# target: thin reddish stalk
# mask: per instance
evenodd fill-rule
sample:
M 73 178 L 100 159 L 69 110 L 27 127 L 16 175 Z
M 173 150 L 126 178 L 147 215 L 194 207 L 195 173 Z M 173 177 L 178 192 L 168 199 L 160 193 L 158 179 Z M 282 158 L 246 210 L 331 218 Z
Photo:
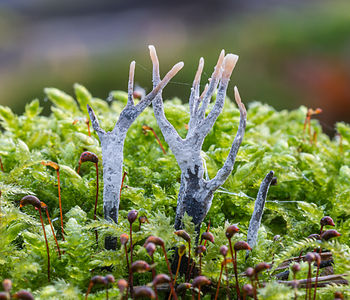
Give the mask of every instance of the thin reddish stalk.
M 153 281 L 156 275 L 156 272 L 154 267 L 152 267 L 152 279 Z M 154 264 L 154 257 L 152 254 L 151 258 L 151 262 L 153 266 Z
M 51 229 L 53 236 L 54 237 L 57 248 L 59 255 L 60 260 L 61 258 L 61 253 L 59 245 L 55 234 L 54 230 L 49 214 L 48 209 L 45 209 L 49 224 L 50 224 Z
M 211 221 L 209 220 L 206 232 L 209 232 L 211 224 Z M 204 241 L 204 246 L 206 246 L 207 242 L 207 240 Z
M 77 174 L 79 174 L 82 162 L 81 161 L 80 159 L 79 161 L 79 166 L 78 164 Z
M 191 242 L 189 239 L 188 243 L 189 251 L 188 262 L 187 267 L 186 276 L 185 276 L 188 281 L 190 277 L 190 269 L 191 253 Z
M 90 281 L 87 292 L 85 296 L 85 300 L 89 299 L 88 298 L 88 296 L 92 288 L 93 284 L 93 283 L 94 282 Z
M 150 127 L 145 125 L 141 128 L 143 128 L 143 130 L 148 130 L 152 132 L 154 136 L 162 150 L 163 154 L 166 154 L 166 152 L 159 138 L 152 127 Z
M 129 275 L 130 273 L 130 268 L 129 261 L 128 257 L 127 248 L 126 244 L 124 244 L 126 259 L 128 271 Z M 128 289 L 126 289 L 126 299 L 128 299 Z
M 240 290 L 238 280 L 237 264 L 237 251 L 235 250 L 234 266 L 235 278 L 236 282 L 236 286 L 237 298 L 240 299 Z
M 314 300 L 316 299 L 317 287 L 319 272 L 320 268 L 320 264 L 317 264 L 317 269 L 315 283 L 314 289 L 314 293 L 313 300 Z M 311 300 L 311 295 L 310 298 Z
M 38 208 L 41 222 L 43 230 L 46 246 L 47 251 L 48 265 L 48 282 L 50 282 L 50 258 L 49 249 L 46 233 L 44 224 L 41 211 L 41 208 Z
M 307 279 L 306 287 L 305 300 L 309 299 L 308 298 L 309 285 L 311 285 L 311 263 L 309 262 L 308 276 Z
M 91 138 L 90 124 L 89 118 L 87 118 L 85 123 L 86 123 L 88 130 L 88 134 Z
M 153 287 L 154 289 L 155 295 L 155 299 L 158 300 L 158 298 L 157 287 L 155 283 Z M 170 295 L 171 295 L 171 294 L 170 293 Z
M 65 240 L 64 235 L 63 218 L 62 208 L 61 199 L 60 182 L 59 168 L 58 170 L 57 168 L 56 172 L 57 172 L 58 188 L 59 204 L 60 211 L 61 225 L 62 237 L 63 241 Z
M 2 172 L 4 172 L 4 169 L 1 157 L 0 158 L 0 167 Z
M 162 248 L 166 262 L 170 277 L 171 280 L 170 285 L 171 291 L 173 295 L 175 300 L 177 300 L 177 296 L 174 289 L 173 284 L 173 279 L 171 270 L 167 255 L 166 250 L 164 245 L 163 243 Z
M 202 273 L 202 253 L 200 253 L 199 256 L 199 266 L 200 264 L 199 275 L 203 274 Z
M 179 259 L 176 272 L 174 280 L 174 285 L 176 285 L 176 282 L 180 267 L 181 261 L 183 255 L 182 254 L 179 258 Z M 169 300 L 171 300 L 172 296 L 172 293 L 170 293 L 168 299 Z M 152 270 L 153 272 L 153 269 Z
M 122 178 L 122 181 L 120 189 L 119 200 L 121 199 L 122 187 L 123 189 L 124 184 L 124 180 L 127 174 L 128 174 L 125 170 Z
M 198 289 L 198 300 L 200 300 L 201 296 L 200 298 L 201 286 L 199 286 Z
M 97 216 L 97 205 L 98 201 L 99 185 L 99 178 L 98 167 L 98 163 L 99 162 L 95 163 L 96 171 L 96 195 L 94 211 L 94 220 L 96 220 Z M 96 243 L 98 243 L 98 233 L 96 229 L 95 231 Z
M 217 299 L 219 292 L 220 285 L 223 271 L 223 263 L 221 266 L 220 276 L 219 277 L 216 293 L 215 296 L 215 300 L 217 300 Z
M 133 250 L 132 233 L 132 223 L 130 223 L 130 265 L 134 264 L 133 263 Z M 130 269 L 129 274 L 129 282 L 131 297 L 134 298 L 133 283 L 133 273 Z
M 174 284 L 175 286 L 176 282 L 179 271 L 182 258 L 182 256 L 180 256 L 176 272 L 174 280 Z
M 228 273 L 227 264 L 225 264 L 225 268 L 226 282 L 226 292 L 228 300 L 229 298 L 229 290 L 230 292 L 229 285 L 229 280 Z
M 251 284 L 253 288 L 253 296 L 254 300 L 257 300 L 257 296 L 256 283 L 255 284 L 252 278 L 249 280 L 251 280 Z
M 294 272 L 293 278 L 295 286 L 294 287 L 294 300 L 297 300 L 297 291 L 296 276 L 296 272 Z

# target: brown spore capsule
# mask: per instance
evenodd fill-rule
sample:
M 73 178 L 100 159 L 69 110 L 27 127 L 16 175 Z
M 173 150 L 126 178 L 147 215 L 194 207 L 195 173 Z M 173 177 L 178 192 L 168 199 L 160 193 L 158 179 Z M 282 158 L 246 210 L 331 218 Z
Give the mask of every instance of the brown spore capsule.
M 131 266 L 131 270 L 134 274 L 136 272 L 138 273 L 142 273 L 150 271 L 151 269 L 148 263 L 144 261 L 138 260 L 139 261 L 135 261 Z

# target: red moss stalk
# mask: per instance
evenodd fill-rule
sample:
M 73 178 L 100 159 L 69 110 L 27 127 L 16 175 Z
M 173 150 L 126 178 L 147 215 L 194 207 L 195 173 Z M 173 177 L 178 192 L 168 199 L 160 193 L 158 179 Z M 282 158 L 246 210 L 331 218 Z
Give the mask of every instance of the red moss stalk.
M 188 258 L 187 269 L 186 273 L 185 280 L 188 280 L 190 275 L 191 250 L 191 239 L 188 233 L 184 230 L 179 230 L 174 232 L 176 235 L 184 239 L 188 244 L 189 253 Z
M 61 197 L 60 180 L 59 166 L 57 163 L 50 161 L 47 162 L 43 161 L 40 163 L 46 166 L 49 166 L 55 169 L 57 174 L 58 188 L 59 206 L 60 210 L 61 228 L 63 242 L 65 240 L 64 235 L 63 217 L 62 208 Z
M 39 212 L 39 214 L 41 222 L 45 240 L 47 253 L 48 263 L 48 280 L 50 283 L 50 256 L 48 243 L 46 233 L 44 224 L 41 211 L 41 204 L 40 200 L 36 197 L 34 196 L 28 195 L 24 197 L 23 197 L 20 202 L 20 208 L 22 208 L 24 206 L 29 204 L 35 207 Z
M 43 210 L 44 209 L 46 213 L 48 220 L 48 221 L 50 225 L 53 236 L 56 244 L 59 256 L 59 259 L 61 259 L 61 253 L 60 249 L 55 233 L 51 220 L 49 214 L 47 205 L 45 203 L 41 202 L 41 206 Z
M 153 134 L 158 143 L 162 150 L 163 154 L 167 155 L 166 154 L 166 152 L 159 138 L 155 132 L 153 128 L 146 125 L 143 125 L 142 128 L 145 135 L 147 131 L 151 131 Z
M 39 208 L 39 213 L 42 226 L 44 234 L 45 241 L 46 245 L 47 254 L 48 262 L 48 282 L 50 282 L 50 260 L 49 247 L 44 224 L 42 217 L 41 210 L 41 208 Z
M 137 218 L 138 212 L 135 210 L 131 210 L 128 214 L 128 221 L 130 225 L 130 263 L 131 267 L 133 264 L 133 250 L 132 233 L 132 225 L 135 221 Z M 129 274 L 129 283 L 131 296 L 132 298 L 134 297 L 133 282 L 133 274 L 132 270 Z
M 1 157 L 0 158 L 0 168 L 3 173 L 4 171 L 4 169 Z
M 122 183 L 121 184 L 119 198 L 120 196 L 119 201 L 121 198 L 122 189 L 124 186 L 124 182 L 125 178 L 128 173 L 125 171 L 124 172 L 122 179 Z

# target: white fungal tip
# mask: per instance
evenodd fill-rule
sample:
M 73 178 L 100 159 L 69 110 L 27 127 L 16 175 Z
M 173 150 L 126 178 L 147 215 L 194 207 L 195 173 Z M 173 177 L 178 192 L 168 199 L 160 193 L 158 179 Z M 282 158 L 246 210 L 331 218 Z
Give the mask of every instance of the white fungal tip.
M 197 70 L 194 81 L 194 85 L 198 84 L 200 80 L 201 75 L 203 70 L 204 64 L 204 59 L 202 56 L 199 61 L 198 69 Z
M 238 105 L 239 104 L 241 103 L 241 98 L 237 87 L 236 85 L 234 88 L 234 93 L 235 99 Z
M 158 61 L 158 60 L 155 47 L 153 45 L 149 45 L 150 55 L 153 62 Z
M 223 77 L 227 79 L 231 76 L 233 70 L 238 60 L 239 56 L 230 53 L 226 55 L 224 59 L 224 70 Z

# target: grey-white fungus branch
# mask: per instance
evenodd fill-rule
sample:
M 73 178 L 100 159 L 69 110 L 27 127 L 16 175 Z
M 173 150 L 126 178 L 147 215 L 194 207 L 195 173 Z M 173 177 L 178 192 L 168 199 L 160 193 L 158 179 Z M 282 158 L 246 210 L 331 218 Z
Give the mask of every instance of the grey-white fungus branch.
M 111 220 L 118 223 L 118 214 L 123 171 L 123 151 L 126 134 L 131 125 L 135 120 L 152 101 L 157 95 L 161 93 L 163 89 L 167 84 L 177 73 L 183 66 L 182 62 L 175 65 L 166 75 L 161 81 L 160 78 L 151 92 L 143 98 L 135 105 L 133 97 L 135 63 L 133 60 L 130 65 L 128 88 L 128 99 L 125 107 L 120 114 L 119 118 L 113 130 L 109 132 L 104 131 L 100 126 L 98 119 L 93 110 L 89 105 L 87 106 L 89 115 L 91 120 L 92 126 L 97 133 L 101 143 L 103 167 L 103 180 L 104 184 L 103 197 L 104 216 L 106 220 Z M 108 249 L 116 249 L 116 240 L 110 239 L 106 239 L 106 243 L 105 247 Z
M 178 197 L 175 224 L 176 229 L 182 228 L 182 219 L 185 213 L 191 216 L 198 229 L 201 223 L 207 214 L 212 204 L 213 194 L 226 180 L 231 173 L 233 169 L 236 156 L 244 135 L 246 124 L 246 110 L 240 98 L 237 87 L 235 90 L 235 99 L 240 111 L 240 121 L 237 133 L 226 161 L 213 180 L 205 180 L 203 162 L 200 154 L 204 140 L 222 111 L 224 105 L 228 83 L 239 56 L 232 54 L 227 54 L 222 50 L 209 82 L 205 87 L 200 96 L 200 81 L 205 59 L 200 59 L 198 68 L 192 85 L 189 103 L 190 117 L 188 133 L 185 139 L 181 138 L 175 129 L 165 116 L 161 91 L 153 100 L 153 107 L 156 118 L 165 140 L 168 144 L 178 163 L 181 170 L 181 183 Z M 160 79 L 159 72 L 159 64 L 155 48 L 153 46 L 149 46 L 151 58 L 153 63 L 153 86 L 157 85 Z M 217 89 L 216 101 L 206 117 L 206 112 L 211 99 Z
M 258 231 L 260 226 L 263 213 L 266 199 L 268 191 L 269 188 L 273 179 L 274 173 L 273 171 L 270 171 L 265 177 L 260 186 L 257 197 L 255 203 L 254 209 L 249 225 L 247 236 L 247 241 L 250 246 L 252 249 L 255 247 L 257 240 L 258 235 Z

